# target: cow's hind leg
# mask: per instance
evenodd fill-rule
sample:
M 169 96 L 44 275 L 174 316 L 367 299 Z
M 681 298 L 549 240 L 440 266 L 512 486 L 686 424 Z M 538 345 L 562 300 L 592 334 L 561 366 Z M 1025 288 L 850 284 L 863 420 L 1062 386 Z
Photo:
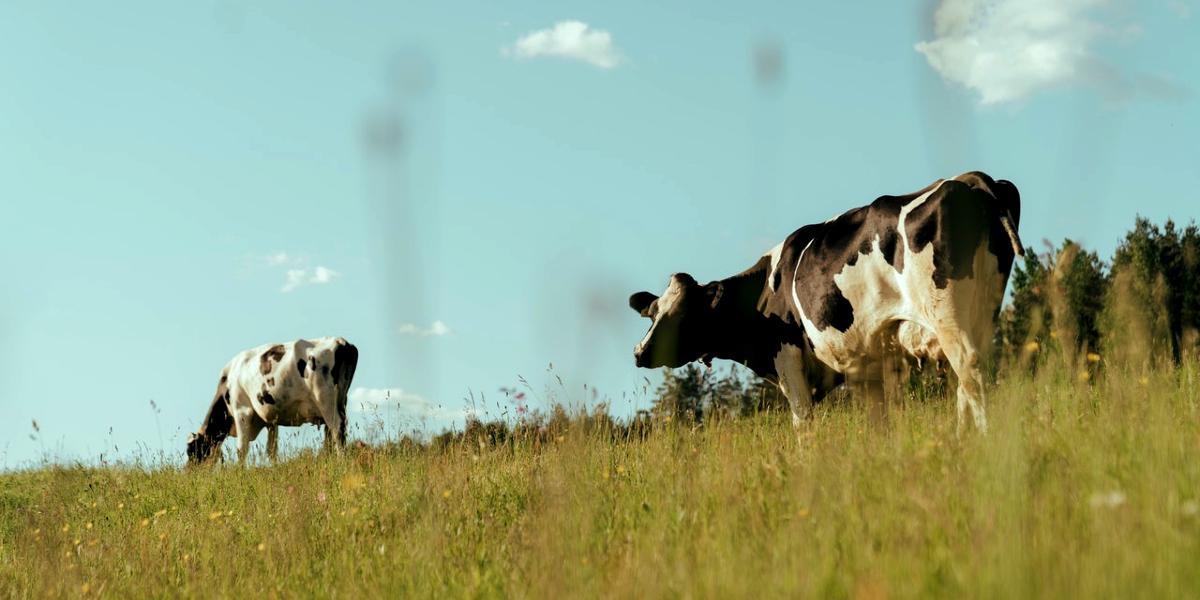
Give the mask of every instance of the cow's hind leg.
M 320 406 L 325 427 L 324 444 L 324 449 L 327 450 L 332 446 L 336 452 L 340 454 L 345 443 L 345 419 L 342 413 L 338 411 L 336 406 Z
M 987 430 L 987 418 L 985 412 L 985 402 L 983 380 L 980 368 L 981 357 L 979 351 L 964 332 L 954 329 L 939 331 L 938 337 L 947 358 L 958 379 L 957 394 L 957 412 L 958 430 L 960 434 L 965 421 L 965 412 L 970 409 L 976 428 L 984 434 Z
M 270 460 L 274 461 L 277 459 L 278 447 L 278 425 L 268 425 L 267 428 L 268 435 L 267 444 L 267 453 Z

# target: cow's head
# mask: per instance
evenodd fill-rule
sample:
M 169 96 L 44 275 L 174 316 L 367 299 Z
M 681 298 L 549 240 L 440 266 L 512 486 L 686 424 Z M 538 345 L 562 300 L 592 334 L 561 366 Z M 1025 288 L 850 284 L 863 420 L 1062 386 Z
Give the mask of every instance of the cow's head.
M 213 452 L 217 445 L 212 438 L 204 433 L 194 433 L 188 436 L 187 449 L 188 463 L 193 465 L 202 463 L 206 461 L 212 456 Z
M 671 276 L 667 289 L 660 297 L 644 291 L 632 295 L 629 300 L 630 307 L 643 316 L 652 320 L 652 325 L 644 338 L 636 347 L 634 353 L 636 365 L 645 368 L 669 367 L 675 368 L 696 360 L 708 360 L 710 350 L 706 341 L 710 337 L 715 303 L 719 296 L 719 284 L 699 285 L 693 277 L 685 273 L 678 273 Z

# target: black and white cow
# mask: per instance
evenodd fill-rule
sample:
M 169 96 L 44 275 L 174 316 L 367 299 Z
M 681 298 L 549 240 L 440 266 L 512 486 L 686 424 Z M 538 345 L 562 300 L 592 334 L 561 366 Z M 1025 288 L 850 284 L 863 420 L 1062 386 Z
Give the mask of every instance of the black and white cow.
M 629 298 L 630 307 L 654 322 L 634 352 L 639 367 L 677 367 L 696 360 L 726 359 L 742 363 L 760 376 L 777 383 L 788 398 L 797 427 L 809 413 L 811 403 L 846 381 L 865 394 L 871 406 L 882 409 L 884 379 L 901 348 L 914 357 L 947 361 L 958 377 L 957 402 L 959 427 L 969 406 L 978 429 L 987 430 L 980 365 L 990 350 L 994 326 L 1014 257 L 1023 254 L 1017 231 L 1020 214 L 1019 194 L 1014 184 L 971 171 L 904 196 L 883 196 L 826 222 L 800 228 L 741 274 L 702 285 L 685 273 L 673 274 L 662 296 L 640 291 Z
M 314 340 L 298 340 L 284 344 L 266 344 L 240 353 L 231 359 L 223 369 L 208 413 L 198 432 L 189 437 L 187 448 L 190 463 L 205 461 L 229 434 L 237 437 L 239 462 L 245 460 L 250 444 L 264 427 L 268 430 L 268 454 L 272 459 L 276 457 L 279 426 L 299 426 L 307 423 L 324 424 L 326 445 L 335 441 L 339 450 L 345 444 L 347 395 L 358 361 L 358 349 L 343 338 L 326 337 Z

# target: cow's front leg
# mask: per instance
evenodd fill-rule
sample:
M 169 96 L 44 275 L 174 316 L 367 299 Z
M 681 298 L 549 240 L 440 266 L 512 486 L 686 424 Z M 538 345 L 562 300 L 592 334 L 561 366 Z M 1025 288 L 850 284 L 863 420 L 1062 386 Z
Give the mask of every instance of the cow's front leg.
M 238 441 L 238 457 L 239 463 L 244 464 L 250 448 L 250 444 L 257 436 L 262 429 L 263 423 L 251 409 L 238 412 L 234 418 Z
M 804 367 L 804 358 L 802 349 L 789 344 L 783 344 L 779 352 L 774 359 L 774 364 L 778 378 L 778 385 L 788 400 L 792 415 L 793 426 L 798 440 L 802 443 L 802 432 L 811 419 L 812 393 Z

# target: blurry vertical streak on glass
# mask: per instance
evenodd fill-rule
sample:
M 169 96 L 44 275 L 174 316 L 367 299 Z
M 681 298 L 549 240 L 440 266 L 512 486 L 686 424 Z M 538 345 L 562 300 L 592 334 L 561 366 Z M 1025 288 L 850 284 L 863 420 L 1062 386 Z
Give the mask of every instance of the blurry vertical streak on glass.
M 751 206 L 751 218 L 747 225 L 753 238 L 768 243 L 772 234 L 766 229 L 771 215 L 780 210 L 778 194 L 780 169 L 778 163 L 786 127 L 781 101 L 786 74 L 783 48 L 777 40 L 765 39 L 759 41 L 751 51 L 751 67 L 755 89 L 750 109 L 751 149 L 752 163 L 750 167 L 751 179 L 746 205 Z
M 582 314 L 578 328 L 578 379 L 591 385 L 592 365 L 597 362 L 601 362 L 604 355 L 629 356 L 628 361 L 632 364 L 631 350 L 624 352 L 620 351 L 625 345 L 621 335 L 621 318 L 625 316 L 624 311 L 626 305 L 624 292 L 629 288 L 628 284 L 599 268 L 594 268 L 578 285 L 578 299 Z M 612 394 L 615 390 L 599 390 Z M 612 407 L 619 410 L 623 407 Z
M 439 145 L 439 99 L 434 92 L 434 68 L 428 56 L 417 48 L 396 53 L 385 70 L 384 100 L 366 113 L 362 134 L 366 162 L 369 230 L 383 289 L 384 323 L 392 357 L 390 370 L 379 383 L 403 388 L 427 396 L 436 381 L 436 360 L 430 338 L 419 335 L 401 335 L 400 326 L 411 323 L 421 331 L 445 316 L 430 314 L 430 287 L 436 285 L 437 234 L 440 218 L 435 198 Z
M 916 87 L 921 118 L 921 141 L 924 145 L 929 171 L 926 178 L 930 180 L 951 176 L 968 170 L 983 169 L 983 157 L 976 139 L 975 126 L 969 95 L 963 90 L 950 87 L 919 52 L 912 50 L 909 57 L 918 81 Z M 918 18 L 916 39 L 934 39 L 935 13 L 939 5 L 938 0 L 926 0 L 923 10 L 916 11 Z

